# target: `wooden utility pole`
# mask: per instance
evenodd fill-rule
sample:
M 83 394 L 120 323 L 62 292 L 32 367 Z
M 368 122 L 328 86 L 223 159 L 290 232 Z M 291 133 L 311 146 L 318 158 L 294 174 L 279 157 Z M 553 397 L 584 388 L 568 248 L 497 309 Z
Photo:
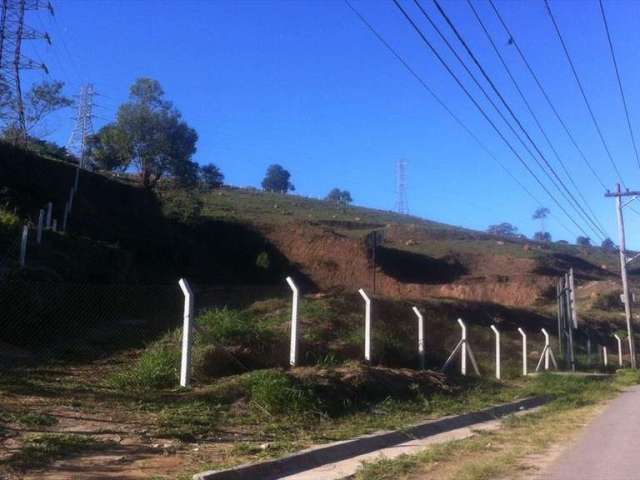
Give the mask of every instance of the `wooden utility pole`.
M 627 272 L 627 266 L 625 234 L 623 213 L 623 209 L 629 202 L 623 206 L 622 201 L 622 197 L 634 197 L 631 201 L 635 200 L 635 197 L 640 196 L 640 192 L 627 190 L 623 193 L 618 182 L 616 192 L 607 192 L 604 197 L 615 197 L 616 201 L 617 221 L 618 225 L 619 243 L 619 250 L 624 303 L 630 354 L 631 367 L 635 369 L 636 365 L 635 344 L 633 334 L 632 321 L 631 298 L 629 290 Z

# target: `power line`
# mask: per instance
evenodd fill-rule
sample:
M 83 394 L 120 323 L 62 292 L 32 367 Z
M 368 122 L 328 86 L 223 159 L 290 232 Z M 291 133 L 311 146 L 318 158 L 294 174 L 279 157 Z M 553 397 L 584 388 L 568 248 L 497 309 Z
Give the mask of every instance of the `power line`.
M 422 40 L 425 43 L 447 71 L 453 78 L 461 89 L 503 141 L 525 168 L 534 178 L 539 185 L 574 225 L 583 233 L 588 236 L 584 230 L 573 218 L 539 178 L 491 119 L 482 107 L 478 104 L 477 100 L 473 97 L 461 81 L 444 60 L 435 48 L 416 24 L 398 2 L 398 0 L 393 0 L 394 3 Z
M 559 187 L 542 167 L 541 168 L 563 196 L 581 218 L 585 220 L 594 233 L 605 238 L 607 235 L 602 233 L 597 223 L 593 221 L 589 215 L 575 198 L 553 167 L 548 161 L 543 153 L 525 128 L 491 78 L 481 64 L 467 43 L 439 3 L 438 0 L 433 0 L 435 6 L 467 53 L 499 99 L 502 104 L 507 110 L 512 118 L 538 154 L 547 168 L 562 188 Z M 414 2 L 422 13 L 430 22 L 432 26 L 438 30 L 431 18 L 418 0 L 414 0 Z M 440 34 L 443 39 L 449 46 L 449 42 Z M 537 159 L 532 155 L 538 164 Z
M 379 41 L 424 89 L 448 114 L 477 144 L 481 148 L 538 206 L 542 206 L 542 202 L 522 183 L 516 175 L 511 172 L 509 168 L 502 162 L 498 158 L 480 139 L 451 109 L 429 86 L 425 81 L 408 63 L 385 39 L 371 24 L 348 0 L 344 0 L 345 3 L 359 19 Z M 558 224 L 570 234 L 575 237 L 575 232 L 571 231 L 559 218 L 552 213 Z
M 578 144 L 566 123 L 560 115 L 543 85 L 524 54 L 515 38 L 495 5 L 493 0 L 488 0 L 496 16 L 509 37 L 509 44 L 514 46 L 519 55 L 544 97 L 556 118 L 562 126 L 565 132 L 587 166 L 590 171 L 606 192 L 607 189 L 605 183 L 595 170 L 587 158 L 584 152 Z
M 620 74 L 617 62 L 609 29 L 602 0 L 599 0 L 600 10 L 604 25 L 615 71 L 620 94 L 621 96 L 625 112 L 626 120 L 635 155 L 638 164 L 640 167 L 640 156 L 639 156 L 635 138 L 631 123 L 629 111 L 623 88 Z
M 591 118 L 597 131 L 599 137 L 610 161 L 618 178 L 622 184 L 626 188 L 620 172 L 605 140 L 599 124 L 592 109 L 587 97 L 581 81 L 564 40 L 560 31 L 559 26 L 551 10 L 548 0 L 544 0 L 547 12 L 551 20 L 573 74 Z
M 467 2 L 493 49 L 516 89 L 540 131 L 561 167 L 563 171 L 584 204 L 596 222 L 601 232 L 604 232 L 604 229 L 581 191 L 576 184 L 559 154 L 527 99 L 501 53 L 471 0 L 467 0 Z

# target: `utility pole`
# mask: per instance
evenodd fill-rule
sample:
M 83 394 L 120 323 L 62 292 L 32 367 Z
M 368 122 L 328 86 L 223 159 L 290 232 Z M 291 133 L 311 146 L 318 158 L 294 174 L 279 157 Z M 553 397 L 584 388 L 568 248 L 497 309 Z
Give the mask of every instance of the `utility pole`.
M 627 260 L 623 212 L 623 208 L 640 195 L 640 192 L 627 190 L 623 193 L 618 182 L 616 192 L 609 192 L 605 193 L 605 197 L 615 197 L 619 238 L 619 250 L 624 303 L 631 363 L 631 367 L 636 369 L 635 343 L 633 335 L 632 321 L 631 298 L 629 290 L 627 271 L 627 264 L 629 260 Z M 622 197 L 634 197 L 624 204 L 622 202 Z

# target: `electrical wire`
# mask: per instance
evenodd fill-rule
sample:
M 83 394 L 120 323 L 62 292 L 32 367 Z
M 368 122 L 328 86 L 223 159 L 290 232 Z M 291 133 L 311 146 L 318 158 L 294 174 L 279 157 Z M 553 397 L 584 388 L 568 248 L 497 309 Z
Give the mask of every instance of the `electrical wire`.
M 557 22 L 554 16 L 549 3 L 548 0 L 544 0 L 547 12 L 551 20 L 573 74 L 591 118 L 593 122 L 603 146 L 621 184 L 626 188 L 626 187 L 616 163 L 604 138 L 602 131 L 589 102 L 585 91 L 569 52 Z
M 497 9 L 493 0 L 488 1 L 502 26 L 509 37 L 509 44 L 515 47 L 517 52 L 537 85 L 550 108 L 558 121 L 562 126 L 569 139 L 580 155 L 586 166 L 604 190 L 607 190 L 605 183 L 589 161 L 565 122 L 559 113 L 546 90 L 524 54 L 513 34 L 510 30 L 505 21 Z
M 377 39 L 424 89 L 449 115 L 478 145 L 538 206 L 543 207 L 542 203 L 507 167 L 453 111 L 429 86 L 426 82 L 390 44 L 385 39 L 361 13 L 351 4 L 349 0 L 344 0 L 345 3 L 358 18 Z M 575 232 L 571 231 L 556 215 L 552 213 L 552 217 L 556 220 L 561 227 L 571 235 L 575 237 Z
M 595 213 L 578 187 L 558 152 L 527 99 L 497 46 L 493 38 L 473 4 L 472 0 L 466 0 L 469 6 L 496 54 L 518 93 L 535 122 L 540 131 L 561 167 L 565 175 L 569 180 L 573 187 L 592 217 L 596 221 L 599 231 L 604 232 L 604 228 Z
M 398 0 L 392 0 L 393 2 L 426 45 L 447 71 L 489 124 L 530 174 L 558 207 L 573 224 L 583 233 L 588 236 L 584 229 L 575 220 L 549 190 L 509 141 L 495 123 L 488 115 L 482 107 L 468 90 L 420 29 L 417 25 L 404 9 L 398 2 Z
M 542 160 L 544 164 L 553 176 L 552 179 L 539 163 L 536 158 L 532 155 L 543 171 L 556 187 L 565 199 L 582 219 L 586 221 L 592 231 L 598 236 L 606 238 L 606 233 L 601 232 L 599 227 L 575 198 L 528 132 L 515 113 L 475 55 L 466 41 L 437 0 L 432 0 L 438 11 L 481 73 L 510 115 L 520 130 L 525 136 Z M 436 30 L 439 30 L 429 15 L 418 0 L 413 0 L 418 8 Z M 438 32 L 452 51 L 453 49 L 444 35 Z M 553 177 L 558 183 L 553 181 Z
M 607 37 L 610 52 L 616 75 L 618 86 L 625 112 L 626 120 L 635 156 L 639 167 L 640 167 L 640 158 L 633 129 L 631 124 L 630 115 L 622 83 L 618 65 L 615 54 L 610 32 L 606 18 L 605 12 L 602 0 L 599 0 L 600 11 Z

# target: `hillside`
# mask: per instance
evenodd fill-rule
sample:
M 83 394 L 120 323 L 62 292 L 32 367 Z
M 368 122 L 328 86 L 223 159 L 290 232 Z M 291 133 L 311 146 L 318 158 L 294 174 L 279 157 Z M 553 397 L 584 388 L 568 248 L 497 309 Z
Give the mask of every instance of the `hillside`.
M 615 289 L 617 254 L 596 247 L 587 248 L 555 243 L 545 244 L 519 239 L 503 238 L 396 213 L 357 207 L 342 208 L 325 201 L 292 195 L 273 194 L 252 189 L 226 188 L 209 192 L 185 192 L 162 188 L 158 194 L 147 192 L 126 179 L 83 171 L 68 235 L 54 240 L 55 252 L 39 251 L 35 258 L 38 268 L 66 281 L 170 283 L 182 275 L 202 284 L 279 284 L 287 273 L 295 276 L 310 290 L 373 288 L 373 259 L 368 236 L 374 231 L 382 232 L 383 239 L 376 252 L 376 294 L 401 298 L 447 297 L 529 307 L 545 307 L 554 297 L 554 278 L 573 267 L 580 286 L 589 281 L 590 300 L 602 293 Z M 53 200 L 55 213 L 61 209 L 74 177 L 74 166 L 3 146 L 0 152 L 1 202 L 20 216 L 35 221 L 38 209 Z

